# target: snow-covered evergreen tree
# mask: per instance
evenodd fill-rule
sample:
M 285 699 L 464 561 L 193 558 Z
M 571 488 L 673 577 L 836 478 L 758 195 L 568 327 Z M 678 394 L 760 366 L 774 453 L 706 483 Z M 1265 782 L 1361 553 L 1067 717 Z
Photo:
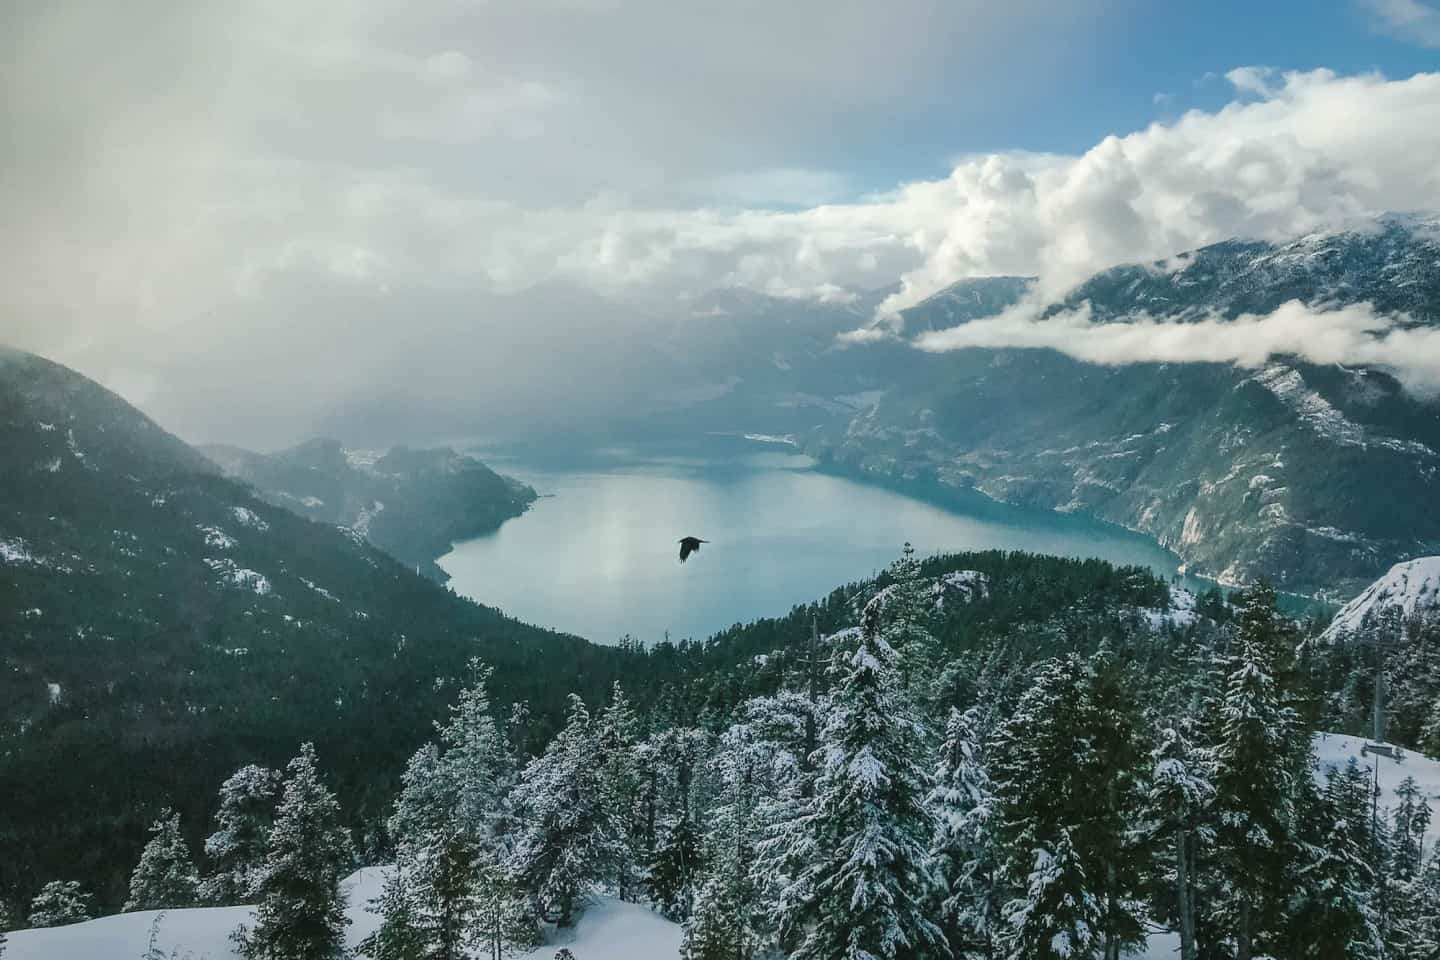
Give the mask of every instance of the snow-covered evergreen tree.
M 613 685 L 611 699 L 597 718 L 595 736 L 596 755 L 594 759 L 600 770 L 603 802 L 614 815 L 622 828 L 627 854 L 616 863 L 614 878 L 620 900 L 634 901 L 638 896 L 640 887 L 639 866 L 646 857 L 644 838 L 645 831 L 640 804 L 642 782 L 637 753 L 640 722 L 617 680 Z
M 943 664 L 939 643 L 928 627 L 934 608 L 933 595 L 922 575 L 920 562 L 912 545 L 906 541 L 901 556 L 891 564 L 888 572 L 893 582 L 883 599 L 884 640 L 896 651 L 900 681 L 912 700 L 921 707 L 928 707 L 935 695 L 936 682 Z
M 1147 805 L 1149 818 L 1155 825 L 1155 840 L 1170 847 L 1170 864 L 1166 872 L 1173 890 L 1173 905 L 1180 942 L 1180 960 L 1197 960 L 1196 905 L 1197 873 L 1200 848 L 1209 835 L 1206 819 L 1215 794 L 1212 765 L 1206 751 L 1192 744 L 1190 724 L 1183 721 L 1162 727 L 1151 755 L 1153 764 Z
M 8 909 L 4 903 L 0 901 L 0 957 L 3 957 L 8 943 L 7 932 L 10 928 L 10 919 Z
M 423 745 L 412 757 L 402 777 L 402 791 L 388 826 L 396 848 L 395 874 L 405 893 L 381 903 L 381 936 L 402 944 L 418 936 L 422 957 L 452 960 L 465 956 L 470 947 L 484 942 L 487 953 L 502 952 L 517 939 L 528 943 L 528 935 L 517 935 L 520 898 L 502 868 L 510 852 L 506 839 L 512 824 L 507 798 L 514 776 L 510 741 L 494 720 L 488 694 L 489 668 L 477 660 L 470 662 L 471 682 L 460 693 L 447 721 L 436 726 L 440 742 Z
M 1274 937 L 1272 951 L 1281 955 L 1345 957 L 1349 960 L 1379 960 L 1385 953 L 1373 903 L 1375 876 L 1368 858 L 1371 854 L 1368 800 L 1363 778 L 1352 759 L 1348 772 L 1330 772 L 1324 792 L 1317 789 L 1311 777 L 1302 778 L 1296 782 L 1295 804 L 1297 837 L 1292 857 L 1288 899 L 1283 912 L 1284 938 Z
M 150 827 L 151 836 L 131 877 L 128 900 L 123 907 L 123 911 L 171 909 L 192 906 L 197 902 L 199 879 L 181 829 L 179 813 L 166 809 Z
M 33 928 L 51 927 L 75 923 L 90 919 L 92 914 L 91 898 L 78 881 L 56 881 L 46 883 L 32 901 L 28 918 L 29 926 Z
M 795 913 L 790 925 L 804 930 L 794 956 L 803 960 L 880 960 L 947 953 L 941 930 L 926 916 L 922 900 L 930 883 L 925 847 L 933 831 L 933 820 L 924 803 L 930 783 L 923 756 L 927 737 L 902 692 L 895 650 L 883 639 L 881 611 L 872 604 L 864 612 L 860 643 L 835 691 L 833 705 L 822 732 L 822 759 L 814 794 L 794 828 L 811 834 L 816 856 L 790 885 Z
M 951 709 L 929 800 L 938 824 L 930 847 L 931 868 L 937 884 L 936 916 L 956 958 L 994 958 L 1006 891 L 1001 882 L 994 817 L 995 803 L 993 788 L 985 763 L 985 744 L 991 723 L 989 708 L 977 705 L 964 712 Z
M 576 910 L 603 884 L 614 881 L 618 868 L 630 855 L 621 821 L 607 804 L 600 771 L 596 765 L 595 729 L 589 712 L 581 698 L 571 695 L 567 724 L 542 754 L 527 766 L 514 795 L 523 822 L 511 861 L 515 878 L 534 900 L 540 912 L 565 927 L 574 923 Z
M 1000 729 L 989 750 L 1006 880 L 1021 893 L 1005 905 L 1006 929 L 1002 941 L 1009 958 L 1100 956 L 1112 960 L 1143 939 L 1145 912 L 1138 885 L 1150 866 L 1132 828 L 1142 810 L 1144 755 L 1138 714 L 1123 671 L 1104 650 L 1088 662 L 1075 655 L 1043 663 L 1012 717 Z
M 425 960 L 428 954 L 427 936 L 420 924 L 415 899 L 403 874 L 392 870 L 384 879 L 381 894 L 367 905 L 367 911 L 380 915 L 382 921 L 378 928 L 359 943 L 359 954 L 370 960 Z
M 702 864 L 701 837 L 692 819 L 688 816 L 678 820 L 666 830 L 654 854 L 646 879 L 646 887 L 657 910 L 668 919 L 682 921 L 689 916 L 695 894 L 695 886 Z
M 220 806 L 215 816 L 216 830 L 205 840 L 205 852 L 213 872 L 201 882 L 200 897 L 204 903 L 223 905 L 252 902 L 264 862 L 277 799 L 282 779 L 280 772 L 256 765 L 248 765 L 239 769 L 222 784 L 219 792 Z
M 254 929 L 241 931 L 237 939 L 244 955 L 252 960 L 334 960 L 344 955 L 345 899 L 340 887 L 341 876 L 352 860 L 349 839 L 340 817 L 340 807 L 333 793 L 321 782 L 313 744 L 306 743 L 289 763 L 283 793 L 269 841 L 265 865 L 256 888 L 259 898 Z
M 1296 829 L 1294 799 L 1296 776 L 1308 775 L 1301 765 L 1308 759 L 1308 739 L 1284 694 L 1279 675 L 1296 644 L 1276 611 L 1273 590 L 1262 584 L 1249 592 L 1240 611 L 1235 646 L 1214 720 L 1215 850 L 1220 878 L 1213 900 L 1212 925 L 1233 942 L 1236 960 L 1251 960 L 1283 924 Z

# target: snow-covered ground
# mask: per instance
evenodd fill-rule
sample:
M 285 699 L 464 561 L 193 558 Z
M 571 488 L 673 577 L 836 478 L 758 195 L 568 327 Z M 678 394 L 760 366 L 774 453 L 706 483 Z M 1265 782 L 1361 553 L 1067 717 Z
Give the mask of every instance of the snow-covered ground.
M 568 946 L 579 960 L 673 960 L 678 957 L 682 929 L 644 907 L 601 897 L 586 910 L 574 929 L 555 934 L 547 944 L 530 953 L 517 955 L 515 960 L 550 960 L 561 946 Z M 11 932 L 4 960 L 128 960 L 144 956 L 156 912 L 133 912 L 56 928 Z M 161 917 L 156 944 L 168 958 L 173 951 L 181 960 L 237 960 L 238 956 L 229 938 L 236 926 L 253 922 L 253 908 L 243 906 L 165 911 Z M 377 928 L 378 917 L 364 909 L 368 900 L 380 895 L 383 867 L 360 869 L 343 883 L 350 898 L 347 940 L 352 948 Z
M 586 911 L 574 929 L 553 935 L 545 947 L 517 956 L 517 960 L 550 960 L 561 946 L 569 947 L 578 960 L 676 960 L 680 948 L 681 928 L 644 907 L 601 897 Z M 142 957 L 147 947 L 155 912 L 136 912 L 50 929 L 11 932 L 5 960 L 122 960 Z M 1432 844 L 1440 834 L 1440 762 L 1411 751 L 1400 751 L 1399 760 L 1360 754 L 1366 738 L 1321 732 L 1314 740 L 1317 778 L 1327 769 L 1344 766 L 1352 756 L 1367 771 L 1380 762 L 1381 806 L 1395 804 L 1394 789 L 1407 775 L 1414 778 L 1438 814 L 1427 838 Z M 173 951 L 192 960 L 238 960 L 228 935 L 239 925 L 253 920 L 250 907 L 169 910 L 161 917 L 157 944 L 167 956 Z M 376 928 L 379 918 L 365 910 L 366 901 L 379 895 L 384 868 L 365 868 L 344 881 L 350 898 L 348 940 L 352 947 Z M 1172 932 L 1152 934 L 1144 951 L 1134 955 L 1135 960 L 1167 960 L 1178 955 L 1178 941 Z

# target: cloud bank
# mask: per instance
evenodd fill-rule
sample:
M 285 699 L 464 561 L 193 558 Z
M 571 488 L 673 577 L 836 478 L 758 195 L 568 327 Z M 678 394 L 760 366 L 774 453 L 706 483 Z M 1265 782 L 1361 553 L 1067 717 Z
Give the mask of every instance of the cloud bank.
M 1112 366 L 1139 363 L 1212 362 L 1257 368 L 1273 356 L 1292 355 L 1316 364 L 1364 365 L 1388 368 L 1406 385 L 1425 394 L 1440 392 L 1440 329 L 1406 326 L 1404 318 L 1379 315 L 1367 304 L 1333 308 L 1313 307 L 1291 300 L 1267 315 L 1244 314 L 1230 320 L 1215 316 L 1178 320 L 1138 316 L 1119 322 L 1092 323 L 1088 306 L 1041 319 L 1034 303 L 1022 304 L 1000 315 L 919 336 L 915 344 L 926 351 L 941 352 L 972 347 L 999 348 L 1048 348 L 1089 363 Z
M 726 285 L 830 303 L 900 282 L 880 311 L 893 330 L 897 312 L 962 277 L 1033 273 L 1053 292 L 1117 262 L 1158 258 L 1235 235 L 1278 239 L 1386 210 L 1440 209 L 1440 72 L 1404 78 L 1239 68 L 1229 74 L 1230 103 L 1099 140 L 1077 155 L 997 151 L 959 157 L 946 175 L 867 192 L 845 161 L 869 148 L 892 160 L 910 149 L 895 124 L 918 128 L 1048 72 L 1063 87 L 1066 54 L 1109 2 L 988 4 L 906 0 L 896 5 L 737 2 L 722 16 L 662 0 L 538 0 L 520 5 L 376 0 L 261 1 L 252 5 L 58 1 L 7 6 L 0 21 L 0 125 L 8 132 L 0 173 L 0 338 L 73 364 L 120 389 L 190 437 L 275 445 L 330 423 L 359 398 L 397 408 L 427 397 L 426 417 L 459 407 L 501 420 L 546 405 L 554 415 L 624 391 L 632 376 L 601 377 L 594 358 L 631 363 L 658 319 L 686 314 L 687 299 Z M 560 391 L 555 385 L 591 384 L 594 395 Z M 1385 5 L 1404 18 L 1422 3 Z M 317 420 L 296 422 L 302 403 Z

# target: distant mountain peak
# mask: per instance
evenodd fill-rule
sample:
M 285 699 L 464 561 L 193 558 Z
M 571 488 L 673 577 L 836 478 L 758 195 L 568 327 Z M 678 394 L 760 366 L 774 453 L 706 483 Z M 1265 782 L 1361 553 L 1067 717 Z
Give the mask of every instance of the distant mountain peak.
M 1427 619 L 1440 615 L 1440 556 L 1427 556 L 1397 563 L 1338 612 L 1322 636 L 1328 639 L 1335 639 L 1378 627 L 1387 616 L 1397 615 L 1401 623 L 1416 617 Z

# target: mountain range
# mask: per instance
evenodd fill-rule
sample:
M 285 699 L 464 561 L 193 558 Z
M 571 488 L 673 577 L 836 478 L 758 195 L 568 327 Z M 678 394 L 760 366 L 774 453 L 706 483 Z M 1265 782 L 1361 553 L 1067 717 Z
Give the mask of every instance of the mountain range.
M 1440 497 L 1440 400 L 1404 387 L 1389 370 L 1361 365 L 1318 365 L 1293 356 L 1274 356 L 1257 369 L 1212 362 L 1095 365 L 1050 349 L 970 348 L 936 355 L 916 350 L 899 338 L 846 348 L 834 335 L 858 325 L 868 303 L 805 308 L 807 336 L 798 337 L 794 323 L 735 321 L 735 328 L 755 331 L 740 343 L 707 352 L 703 373 L 716 394 L 691 403 L 684 416 L 716 428 L 784 437 L 829 467 L 875 478 L 977 490 L 997 500 L 1088 514 L 1146 534 L 1177 553 L 1186 570 L 1233 585 L 1264 576 L 1286 591 L 1345 597 L 1399 561 L 1440 551 L 1440 511 L 1424 508 Z M 1154 263 L 1118 266 L 1077 285 L 1039 312 L 1050 315 L 1085 304 L 1098 324 L 1141 315 L 1175 321 L 1267 313 L 1294 299 L 1319 308 L 1367 303 L 1413 327 L 1440 326 L 1440 219 L 1391 215 L 1349 230 L 1307 235 L 1282 244 L 1232 239 Z M 962 280 L 901 314 L 906 336 L 993 316 L 1032 289 L 1025 277 Z M 786 301 L 733 297 L 725 308 L 749 318 L 790 316 Z

